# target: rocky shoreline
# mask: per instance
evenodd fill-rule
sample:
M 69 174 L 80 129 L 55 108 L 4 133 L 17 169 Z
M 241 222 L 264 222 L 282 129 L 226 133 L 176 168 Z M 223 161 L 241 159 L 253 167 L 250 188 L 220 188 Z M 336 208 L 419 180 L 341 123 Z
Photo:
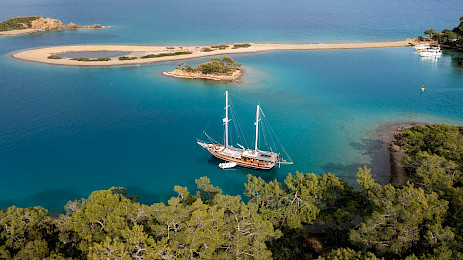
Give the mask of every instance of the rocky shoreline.
M 391 170 L 391 174 L 389 182 L 394 185 L 403 185 L 407 180 L 407 173 L 406 173 L 402 163 L 402 159 L 407 156 L 406 151 L 401 149 L 400 145 L 401 145 L 402 132 L 414 126 L 419 125 L 424 126 L 424 123 L 411 123 L 407 126 L 403 126 L 396 128 L 396 130 L 392 132 L 393 137 L 388 148 L 389 153 Z
M 189 72 L 179 69 L 175 69 L 174 71 L 168 72 L 163 72 L 163 76 L 164 75 L 177 78 L 192 79 L 203 79 L 221 81 L 235 81 L 242 75 L 242 71 L 238 69 L 230 75 L 218 74 L 203 74 L 202 72 L 198 71 L 193 72 Z
M 0 36 L 9 36 L 20 35 L 39 32 L 58 30 L 66 30 L 89 29 L 102 29 L 107 27 L 97 24 L 92 25 L 80 26 L 72 22 L 67 25 L 63 23 L 58 19 L 40 17 L 35 20 L 31 21 L 30 27 L 25 24 L 22 25 L 29 28 L 16 30 L 0 31 Z

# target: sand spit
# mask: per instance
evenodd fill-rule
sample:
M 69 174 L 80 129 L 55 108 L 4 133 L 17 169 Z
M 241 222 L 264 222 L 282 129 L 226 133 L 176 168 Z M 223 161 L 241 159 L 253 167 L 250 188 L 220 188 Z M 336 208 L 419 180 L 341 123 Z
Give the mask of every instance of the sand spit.
M 241 48 L 232 48 L 232 46 L 225 49 L 213 49 L 207 52 L 203 50 L 211 47 L 209 46 L 179 46 L 175 47 L 157 46 L 115 45 L 83 45 L 61 46 L 50 47 L 27 50 L 18 52 L 12 55 L 15 58 L 23 60 L 60 65 L 83 66 L 106 66 L 127 65 L 144 64 L 165 61 L 181 60 L 212 56 L 246 53 L 251 53 L 282 50 L 315 50 L 338 49 L 384 48 L 387 47 L 400 47 L 409 46 L 416 41 L 408 39 L 403 41 L 384 42 L 372 43 L 347 43 L 325 44 L 253 44 L 249 47 Z M 66 59 L 48 59 L 49 56 L 67 52 L 78 52 L 81 51 L 112 51 L 129 52 L 133 53 L 128 57 L 137 57 L 136 59 L 128 60 L 119 60 L 117 57 L 107 61 L 81 61 Z M 140 59 L 139 57 L 151 54 L 182 52 L 189 52 L 193 52 L 189 54 Z

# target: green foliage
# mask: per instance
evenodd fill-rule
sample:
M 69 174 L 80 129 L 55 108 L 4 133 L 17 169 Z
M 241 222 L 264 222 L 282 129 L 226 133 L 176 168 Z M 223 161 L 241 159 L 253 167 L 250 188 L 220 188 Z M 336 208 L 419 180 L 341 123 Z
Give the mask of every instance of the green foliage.
M 47 59 L 61 59 L 63 58 L 57 55 L 51 55 L 47 57 L 49 58 Z
M 272 252 L 273 259 L 279 259 L 283 260 L 288 259 L 313 259 L 313 255 L 317 255 L 318 253 L 317 249 L 322 249 L 321 243 L 315 238 L 311 237 L 311 234 L 303 228 L 294 229 L 283 227 L 282 229 L 281 227 L 282 235 L 280 238 L 272 240 L 266 244 Z
M 193 53 L 190 51 L 182 51 L 180 52 L 172 52 L 156 54 L 151 54 L 140 57 L 141 59 L 154 58 L 170 56 L 184 55 L 191 54 Z
M 108 57 L 103 57 L 101 58 L 97 58 L 96 61 L 109 61 L 112 59 Z
M 226 49 L 230 46 L 226 45 L 216 45 L 214 46 L 209 46 L 212 48 L 222 50 Z
M 335 259 L 338 260 L 379 260 L 384 258 L 377 258 L 373 253 L 369 252 L 356 251 L 352 249 L 348 248 L 339 248 L 334 250 L 333 250 L 326 255 L 327 256 L 317 258 L 317 260 Z
M 355 196 L 352 188 L 344 181 L 331 174 L 323 174 L 321 177 L 314 174 L 304 174 L 297 172 L 296 175 L 289 174 L 285 181 L 283 186 L 275 180 L 268 183 L 258 177 L 248 175 L 248 183 L 244 185 L 246 186 L 245 195 L 249 198 L 249 202 L 258 205 L 260 214 L 265 218 L 269 220 L 276 225 L 286 225 L 291 228 L 298 228 L 305 224 L 312 223 L 319 215 L 321 211 L 323 213 L 319 220 L 328 221 L 350 221 L 352 216 L 351 212 L 355 212 L 356 203 L 352 203 L 348 200 Z M 336 205 L 346 205 L 341 209 Z
M 463 49 L 463 21 L 460 17 L 460 24 L 452 30 L 446 29 L 443 30 L 441 34 L 438 34 L 435 30 L 431 29 L 425 31 L 425 35 L 426 34 L 432 35 L 432 38 L 437 41 L 445 47 L 454 49 L 461 50 Z
M 45 239 L 51 240 L 51 236 L 54 231 L 54 226 L 51 217 L 48 216 L 48 212 L 44 209 L 39 207 L 27 208 L 19 208 L 12 206 L 5 211 L 0 212 L 0 256 L 7 258 L 7 256 L 13 256 L 18 259 L 41 259 L 47 255 L 49 251 L 48 244 Z
M 366 216 L 358 229 L 350 231 L 350 241 L 364 249 L 372 249 L 381 254 L 385 254 L 400 255 L 407 252 L 413 247 L 420 247 L 430 249 L 449 244 L 454 239 L 454 235 L 449 227 L 443 227 L 443 222 L 448 206 L 448 201 L 438 199 L 437 193 L 426 193 L 422 188 L 415 188 L 411 183 L 403 187 L 396 188 L 389 184 L 385 186 L 381 186 L 372 181 L 370 173 L 360 169 L 358 174 L 361 192 L 365 193 L 366 197 L 374 210 L 372 214 Z
M 449 206 L 444 224 L 446 224 L 452 229 L 455 234 L 455 240 L 452 247 L 463 252 L 463 216 L 461 213 L 463 210 L 463 127 L 434 124 L 435 125 L 415 126 L 402 132 L 402 136 L 400 140 L 402 149 L 406 150 L 408 156 L 403 159 L 404 166 L 407 171 L 410 180 L 423 189 L 428 193 L 436 193 L 439 198 L 448 202 Z
M 31 22 L 41 17 L 37 16 L 31 16 L 29 17 L 21 17 L 11 18 L 5 21 L 0 22 L 0 31 L 6 31 L 15 30 L 26 29 L 32 27 Z
M 420 151 L 425 151 L 431 154 L 435 154 L 449 160 L 451 160 L 459 164 L 463 164 L 463 126 L 452 126 L 441 124 L 428 124 L 425 126 L 415 126 L 402 132 L 402 136 L 400 145 L 411 157 Z
M 425 36 L 426 35 L 428 35 L 432 36 L 437 34 L 437 31 L 433 29 L 428 29 L 424 31 Z
M 232 49 L 245 48 L 247 48 L 251 46 L 252 45 L 247 43 L 245 44 L 234 44 Z
M 212 49 L 208 47 L 205 47 L 200 50 L 202 52 L 212 52 L 213 50 Z
M 89 62 L 87 61 L 92 61 L 92 59 L 86 58 L 72 58 L 70 60 L 82 61 Z
M 237 67 L 241 67 L 240 63 L 236 62 L 230 57 L 225 56 L 222 58 L 211 58 L 211 61 L 200 64 L 195 67 L 191 67 L 187 64 L 183 62 L 177 63 L 177 66 L 182 67 L 184 66 L 186 68 L 181 68 L 189 72 L 200 72 L 204 74 L 219 74 L 230 75 L 235 72 Z
M 117 59 L 122 60 L 134 60 L 138 58 L 136 57 L 131 57 L 125 56 L 121 56 Z

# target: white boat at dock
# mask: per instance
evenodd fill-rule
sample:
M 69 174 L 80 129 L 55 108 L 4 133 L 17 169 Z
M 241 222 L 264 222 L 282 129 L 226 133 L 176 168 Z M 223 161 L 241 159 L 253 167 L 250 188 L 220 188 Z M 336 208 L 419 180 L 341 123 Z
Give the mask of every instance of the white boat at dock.
M 257 105 L 255 127 L 255 138 L 254 149 L 246 148 L 240 144 L 236 144 L 240 147 L 234 147 L 229 144 L 229 123 L 232 119 L 229 119 L 229 95 L 227 90 L 225 93 L 226 97 L 225 108 L 225 118 L 223 118 L 224 130 L 224 144 L 218 143 L 204 132 L 209 140 L 209 142 L 197 140 L 197 143 L 215 157 L 226 162 L 218 165 L 221 169 L 233 167 L 237 165 L 250 168 L 256 169 L 271 170 L 277 163 L 278 165 L 285 164 L 293 164 L 289 156 L 280 144 L 282 150 L 288 159 L 286 161 L 280 157 L 280 153 L 275 151 L 271 147 L 271 151 L 263 151 L 258 148 L 259 134 L 259 122 L 266 117 L 265 116 L 262 111 L 260 105 Z M 276 143 L 279 143 L 278 138 Z M 263 118 L 260 117 L 262 113 Z M 265 132 L 269 133 L 269 131 L 265 131 Z
M 430 45 L 426 43 L 427 44 L 421 44 L 415 45 L 413 46 L 416 52 L 417 51 L 423 51 L 431 47 L 430 46 Z
M 433 47 L 426 49 L 426 50 L 419 53 L 421 57 L 437 57 L 442 55 L 442 51 L 440 47 L 441 46 L 436 46 L 438 47 Z

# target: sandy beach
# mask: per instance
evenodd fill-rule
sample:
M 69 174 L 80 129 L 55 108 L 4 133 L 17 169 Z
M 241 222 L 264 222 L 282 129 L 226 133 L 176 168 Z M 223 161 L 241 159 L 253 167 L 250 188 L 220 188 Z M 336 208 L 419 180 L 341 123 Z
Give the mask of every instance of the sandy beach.
M 201 51 L 205 48 L 210 48 L 210 46 L 148 46 L 126 45 L 77 45 L 49 47 L 27 50 L 18 52 L 11 55 L 15 58 L 23 60 L 59 65 L 82 66 L 106 66 L 129 65 L 153 63 L 157 62 L 190 59 L 208 56 L 227 55 L 231 54 L 263 52 L 281 50 L 315 50 L 338 49 L 384 48 L 387 47 L 403 47 L 415 43 L 415 40 L 408 39 L 403 41 L 384 42 L 372 43 L 346 43 L 324 44 L 251 44 L 251 46 L 246 48 L 238 48 L 234 49 L 230 47 L 221 50 L 217 49 L 207 52 Z M 107 51 L 130 52 L 130 57 L 139 57 L 145 55 L 172 52 L 184 52 L 188 51 L 193 53 L 174 56 L 166 56 L 153 58 L 126 60 L 121 60 L 114 58 L 108 61 L 81 61 L 66 59 L 48 59 L 49 55 L 54 55 L 66 52 L 79 52 L 82 51 Z

